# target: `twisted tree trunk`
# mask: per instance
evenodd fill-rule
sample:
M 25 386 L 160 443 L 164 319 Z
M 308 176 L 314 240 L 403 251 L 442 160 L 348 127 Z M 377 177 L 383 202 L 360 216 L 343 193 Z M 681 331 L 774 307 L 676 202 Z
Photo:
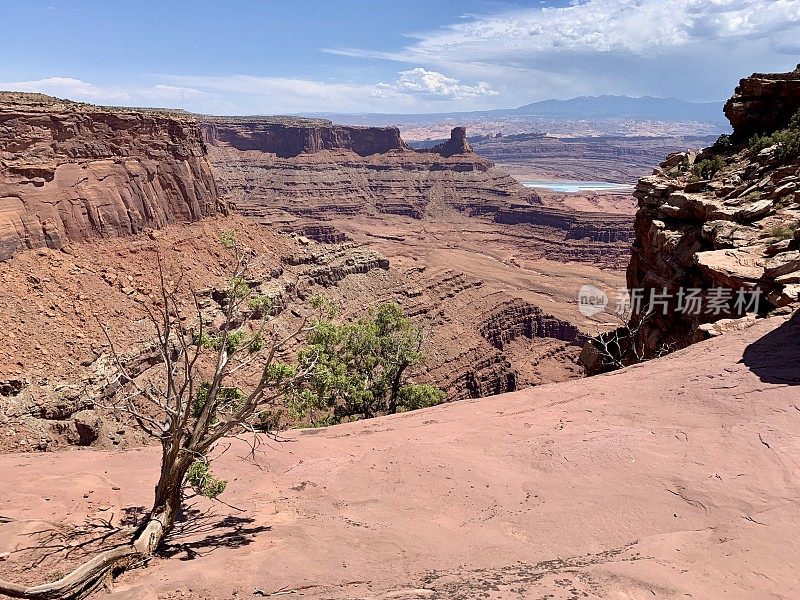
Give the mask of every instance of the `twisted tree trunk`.
M 0 595 L 29 600 L 79 600 L 85 598 L 112 579 L 114 575 L 130 567 L 145 558 L 152 556 L 174 524 L 182 502 L 182 492 L 185 475 L 190 463 L 185 457 L 179 457 L 170 468 L 162 469 L 161 476 L 155 491 L 155 501 L 147 521 L 143 523 L 129 544 L 100 553 L 65 576 L 51 583 L 34 586 L 26 586 L 0 580 Z M 169 454 L 165 451 L 165 460 Z

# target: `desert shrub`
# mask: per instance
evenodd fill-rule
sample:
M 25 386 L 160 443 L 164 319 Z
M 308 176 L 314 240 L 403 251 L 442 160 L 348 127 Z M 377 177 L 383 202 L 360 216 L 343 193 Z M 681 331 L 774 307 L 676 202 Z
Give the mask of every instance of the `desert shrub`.
M 227 482 L 216 477 L 211 473 L 209 465 L 206 462 L 198 460 L 191 465 L 186 473 L 186 481 L 193 489 L 198 494 L 209 498 L 214 499 L 224 492 Z
M 771 136 L 767 135 L 754 134 L 748 141 L 748 146 L 751 151 L 756 154 L 760 152 L 766 148 L 773 145 Z
M 403 412 L 438 405 L 444 400 L 444 392 L 436 386 L 425 384 L 417 384 L 415 385 L 405 385 L 400 388 L 398 402 L 398 411 Z
M 694 164 L 692 168 L 692 175 L 697 178 L 703 180 L 711 179 L 714 175 L 726 166 L 725 160 L 721 156 L 715 155 L 708 159 L 703 159 Z
M 779 241 L 790 239 L 792 239 L 797 228 L 797 224 L 785 225 L 787 224 L 780 224 L 764 230 L 760 235 L 761 238 L 775 239 Z
M 330 306 L 318 301 L 317 306 L 328 313 L 318 320 L 306 341 L 307 345 L 298 355 L 300 370 L 310 370 L 302 389 L 288 402 L 289 413 L 296 418 L 309 418 L 311 425 L 323 425 L 416 409 L 440 403 L 445 395 L 435 386 L 414 384 L 407 381 L 408 370 L 423 359 L 423 332 L 405 316 L 401 307 L 395 303 L 382 304 L 353 323 L 340 324 L 333 321 Z
M 284 412 L 281 410 L 265 409 L 259 413 L 258 418 L 259 422 L 258 424 L 260 429 L 267 431 L 275 431 L 281 428 L 281 422 Z
M 795 130 L 800 130 L 800 109 L 792 117 L 789 122 L 788 128 Z
M 789 160 L 800 157 L 800 129 L 789 129 L 773 134 L 772 138 L 777 146 L 775 156 L 781 160 Z
M 719 153 L 724 153 L 729 151 L 733 148 L 733 144 L 731 136 L 727 134 L 721 134 L 711 148 L 713 151 Z
M 800 157 L 800 111 L 797 111 L 790 120 L 787 128 L 768 135 L 761 135 L 757 134 L 751 137 L 748 143 L 750 150 L 754 153 L 758 153 L 768 147 L 776 146 L 775 155 L 779 160 L 789 160 Z

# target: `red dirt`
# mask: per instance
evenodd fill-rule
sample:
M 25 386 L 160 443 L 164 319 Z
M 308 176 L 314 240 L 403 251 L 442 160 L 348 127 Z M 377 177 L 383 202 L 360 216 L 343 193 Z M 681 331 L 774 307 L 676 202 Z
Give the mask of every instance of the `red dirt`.
M 208 512 L 195 526 L 206 528 L 174 537 L 162 558 L 121 577 L 112 598 L 235 598 L 258 596 L 318 598 L 736 598 L 797 598 L 800 593 L 800 479 L 799 390 L 800 376 L 800 317 L 763 320 L 751 328 L 699 344 L 664 358 L 606 375 L 325 429 L 288 432 L 285 443 L 270 441 L 258 449 L 259 466 L 242 459 L 247 446 L 237 442 L 214 466 L 230 482 L 224 500 L 241 510 L 197 500 L 193 507 Z M 153 448 L 111 453 L 90 451 L 0 456 L 0 514 L 18 520 L 57 519 L 72 522 L 149 503 L 158 465 L 158 452 Z M 5 577 L 32 555 L 16 549 L 29 543 L 30 524 L 0 521 L 0 553 L 13 552 L 0 566 Z

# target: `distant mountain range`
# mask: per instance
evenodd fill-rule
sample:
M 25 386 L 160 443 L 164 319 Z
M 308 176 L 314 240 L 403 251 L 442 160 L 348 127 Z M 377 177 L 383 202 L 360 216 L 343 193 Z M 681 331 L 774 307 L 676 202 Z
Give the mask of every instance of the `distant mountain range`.
M 561 120 L 604 119 L 629 119 L 674 122 L 696 121 L 724 125 L 728 125 L 722 112 L 723 102 L 696 103 L 673 98 L 637 97 L 605 95 L 601 96 L 586 96 L 563 100 L 546 100 L 529 104 L 513 109 L 499 109 L 483 111 L 415 114 L 395 114 L 373 113 L 362 114 L 340 113 L 309 113 L 301 115 L 326 118 L 336 122 L 379 126 L 425 123 L 448 120 L 476 120 L 534 118 Z
M 605 96 L 586 96 L 565 100 L 548 100 L 532 103 L 510 111 L 499 111 L 529 116 L 576 118 L 629 118 L 666 121 L 691 121 L 724 122 L 725 118 L 722 112 L 723 102 L 694 103 L 674 98 L 636 97 L 603 95 Z

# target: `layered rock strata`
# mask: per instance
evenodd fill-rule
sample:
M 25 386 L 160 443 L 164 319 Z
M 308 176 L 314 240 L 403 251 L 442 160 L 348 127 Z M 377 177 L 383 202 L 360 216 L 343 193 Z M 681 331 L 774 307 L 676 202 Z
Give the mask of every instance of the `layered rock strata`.
M 0 260 L 6 259 L 19 249 L 41 247 L 58 248 L 69 242 L 99 237 L 112 237 L 140 232 L 144 227 L 158 228 L 175 221 L 192 221 L 219 210 L 217 191 L 199 129 L 193 121 L 180 114 L 103 108 L 64 101 L 36 94 L 0 93 Z
M 217 117 L 201 122 L 219 185 L 242 213 L 265 224 L 299 232 L 319 230 L 320 225 L 335 226 L 347 236 L 338 220 L 386 215 L 421 220 L 449 219 L 452 211 L 497 222 L 499 231 L 515 231 L 514 235 L 541 240 L 541 250 L 555 260 L 573 260 L 611 268 L 623 268 L 628 259 L 628 245 L 633 237 L 631 217 L 599 212 L 589 213 L 542 206 L 539 196 L 474 152 L 462 127 L 453 128 L 450 139 L 429 149 L 412 150 L 403 143 L 396 128 L 342 127 L 320 120 L 227 118 Z
M 496 307 L 486 319 L 480 330 L 482 335 L 496 348 L 503 350 L 509 343 L 518 338 L 523 337 L 530 339 L 537 338 L 552 338 L 580 346 L 587 340 L 586 336 L 580 332 L 575 325 L 546 314 L 539 308 L 521 300 L 516 299 Z
M 583 335 L 565 321 L 548 315 L 531 303 L 512 298 L 475 277 L 444 267 L 418 268 L 389 267 L 387 259 L 371 249 L 353 244 L 318 244 L 303 237 L 279 235 L 240 217 L 226 216 L 127 238 L 72 245 L 67 253 L 43 249 L 22 253 L 0 265 L 0 282 L 7 293 L 0 301 L 0 313 L 20 315 L 0 341 L 2 354 L 15 357 L 0 366 L 0 447 L 23 451 L 52 449 L 59 446 L 89 444 L 102 447 L 126 447 L 146 442 L 135 427 L 102 409 L 117 391 L 116 369 L 99 324 L 104 323 L 129 373 L 146 377 L 158 370 L 159 358 L 146 342 L 154 335 L 144 311 L 158 292 L 158 274 L 152 267 L 157 253 L 163 256 L 171 277 L 183 276 L 186 289 L 195 289 L 204 322 L 219 323 L 231 258 L 216 240 L 221 232 L 234 229 L 253 260 L 247 283 L 257 292 L 271 298 L 278 329 L 289 332 L 304 315 L 311 315 L 308 297 L 323 294 L 342 308 L 344 319 L 362 316 L 366 306 L 393 300 L 426 332 L 426 359 L 413 374 L 414 379 L 439 385 L 451 400 L 479 397 L 576 376 L 577 342 Z
M 473 153 L 462 128 L 454 129 L 451 140 L 429 150 L 414 151 L 403 143 L 396 128 L 348 127 L 312 120 L 292 120 L 287 123 L 279 119 L 215 118 L 202 123 L 204 137 L 211 148 L 210 155 L 222 189 L 243 214 L 257 218 L 273 215 L 278 210 L 299 217 L 310 217 L 316 220 L 338 216 L 375 213 L 403 215 L 418 219 L 448 207 L 471 214 L 493 214 L 512 203 L 536 204 L 539 198 L 506 174 L 496 170 L 490 162 Z
M 599 243 L 629 242 L 633 240 L 634 234 L 631 219 L 627 216 L 602 213 L 580 213 L 572 211 L 540 206 L 513 205 L 508 208 L 498 211 L 495 216 L 495 221 L 502 224 L 520 224 L 524 223 L 562 230 L 566 232 L 565 239 L 574 240 L 587 239 Z
M 284 117 L 253 117 L 243 118 L 203 117 L 203 137 L 207 143 L 217 146 L 227 146 L 240 151 L 255 151 L 274 154 L 281 158 L 291 158 L 299 155 L 329 150 L 349 150 L 361 156 L 384 153 L 393 150 L 407 149 L 397 128 L 383 128 L 335 125 L 328 120 L 307 119 Z

